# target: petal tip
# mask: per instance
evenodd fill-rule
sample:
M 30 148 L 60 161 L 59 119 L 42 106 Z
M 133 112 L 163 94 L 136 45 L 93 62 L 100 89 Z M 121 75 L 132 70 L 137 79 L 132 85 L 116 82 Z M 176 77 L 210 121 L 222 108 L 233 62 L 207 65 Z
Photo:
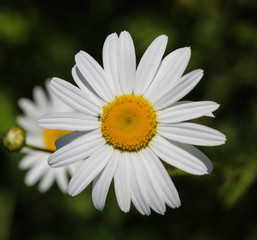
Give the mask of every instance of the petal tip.
M 158 38 L 163 40 L 166 41 L 168 40 L 168 36 L 163 34 L 164 35 L 160 35 Z
M 56 164 L 54 161 L 53 156 L 52 158 L 52 154 L 48 159 L 48 165 L 52 168 L 54 168 Z
M 72 188 L 70 185 L 70 183 L 68 189 L 68 194 L 73 197 L 77 195 L 79 193 L 75 193 L 77 192 L 73 189 Z
M 114 38 L 118 37 L 118 35 L 115 31 L 114 33 L 112 33 L 107 37 L 116 37 Z
M 28 99 L 21 97 L 23 98 L 18 99 L 18 104 L 20 108 L 23 108 L 24 102 L 28 101 L 26 100 Z
M 50 82 L 50 87 L 54 82 L 58 82 L 60 79 L 56 77 L 53 77 Z
M 205 167 L 207 167 L 206 172 L 206 174 L 210 174 L 213 170 L 213 165 L 212 164 L 208 166 Z
M 123 30 L 120 34 L 120 39 L 122 37 L 126 37 L 131 38 L 131 36 L 129 32 L 125 30 Z
M 195 70 L 199 72 L 199 74 L 203 75 L 204 74 L 204 70 L 202 69 L 197 69 L 199 70 Z

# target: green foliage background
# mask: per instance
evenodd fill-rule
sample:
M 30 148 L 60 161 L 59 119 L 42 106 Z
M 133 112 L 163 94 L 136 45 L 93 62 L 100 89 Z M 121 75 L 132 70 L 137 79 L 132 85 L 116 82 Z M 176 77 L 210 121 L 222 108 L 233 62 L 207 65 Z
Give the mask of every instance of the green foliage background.
M 43 86 L 46 78 L 55 76 L 71 81 L 71 69 L 74 64 L 74 55 L 81 49 L 85 50 L 101 63 L 102 42 L 109 33 L 129 30 L 134 40 L 138 60 L 153 39 L 160 34 L 166 34 L 169 38 L 167 53 L 179 47 L 192 46 L 192 56 L 187 72 L 193 69 L 202 68 L 205 72 L 205 76 L 194 90 L 184 99 L 197 100 L 214 100 L 222 105 L 215 113 L 216 119 L 205 118 L 197 121 L 222 131 L 229 139 L 225 145 L 213 148 L 205 147 L 201 148 L 210 158 L 214 165 L 214 172 L 207 176 L 182 175 L 172 169 L 168 169 L 180 194 L 182 206 L 176 210 L 168 209 L 164 217 L 154 213 L 149 217 L 142 216 L 133 208 L 127 215 L 120 211 L 117 205 L 113 189 L 109 192 L 105 209 L 102 213 L 94 209 L 91 199 L 91 186 L 78 196 L 73 198 L 62 194 L 55 185 L 45 194 L 38 193 L 37 186 L 29 187 L 24 185 L 25 172 L 18 169 L 18 163 L 22 155 L 18 153 L 12 154 L 1 148 L 0 171 L 0 239 L 26 239 L 30 240 L 75 239 L 243 239 L 252 240 L 257 239 L 257 196 L 256 192 L 257 156 L 257 25 L 257 0 L 174 0 L 146 1 L 124 0 L 56 1 L 0 0 L 0 130 L 1 134 L 9 127 L 15 124 L 15 118 L 21 112 L 17 105 L 17 100 L 22 97 L 32 98 L 32 88 L 36 85 Z

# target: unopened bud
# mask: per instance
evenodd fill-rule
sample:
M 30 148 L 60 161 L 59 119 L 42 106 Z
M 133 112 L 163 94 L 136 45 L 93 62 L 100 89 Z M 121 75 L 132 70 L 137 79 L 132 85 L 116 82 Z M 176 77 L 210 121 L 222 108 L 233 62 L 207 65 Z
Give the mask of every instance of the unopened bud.
M 12 152 L 17 151 L 18 151 L 24 146 L 26 137 L 25 131 L 22 128 L 15 126 L 10 128 L 3 134 L 2 141 L 5 148 Z

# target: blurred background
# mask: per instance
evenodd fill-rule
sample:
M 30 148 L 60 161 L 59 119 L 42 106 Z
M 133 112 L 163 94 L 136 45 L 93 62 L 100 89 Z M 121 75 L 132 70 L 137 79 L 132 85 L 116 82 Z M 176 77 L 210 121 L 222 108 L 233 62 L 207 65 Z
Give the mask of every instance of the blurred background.
M 168 0 L 128 1 L 110 0 L 59 1 L 0 0 L 0 134 L 16 123 L 15 119 L 21 112 L 16 101 L 22 97 L 32 98 L 32 90 L 35 85 L 43 86 L 46 78 L 56 76 L 72 82 L 71 69 L 74 64 L 74 55 L 80 50 L 86 51 L 101 63 L 102 44 L 109 33 L 125 30 L 130 32 L 134 40 L 138 60 L 154 38 L 161 34 L 166 34 L 169 38 L 166 54 L 177 48 L 191 45 L 192 57 L 186 72 L 199 68 L 204 69 L 205 74 L 198 86 L 184 99 L 189 100 L 212 100 L 222 104 L 215 113 L 216 119 L 203 118 L 197 121 L 222 131 L 227 137 L 227 144 L 217 147 L 205 147 L 201 148 L 214 163 L 214 171 L 209 176 L 178 175 L 169 170 L 180 195 L 182 206 L 175 210 L 168 208 L 164 217 L 154 213 L 148 217 L 141 216 L 133 207 L 129 213 L 125 214 L 118 207 L 112 185 L 104 211 L 100 212 L 93 207 L 90 186 L 81 194 L 76 197 L 65 196 L 55 185 L 47 192 L 43 194 L 38 192 L 37 185 L 30 187 L 25 186 L 24 179 L 26 172 L 19 169 L 18 164 L 23 155 L 19 153 L 9 153 L 1 147 L 0 172 L 0 239 L 26 239 L 30 240 L 73 239 L 243 239 L 252 240 L 257 239 L 257 194 L 256 190 L 257 160 L 257 40 L 257 0 Z

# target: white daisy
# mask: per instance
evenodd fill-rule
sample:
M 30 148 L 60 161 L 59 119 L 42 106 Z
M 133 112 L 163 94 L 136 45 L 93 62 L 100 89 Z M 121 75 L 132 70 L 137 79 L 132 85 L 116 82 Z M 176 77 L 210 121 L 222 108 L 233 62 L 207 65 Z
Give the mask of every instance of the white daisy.
M 68 193 L 73 196 L 81 192 L 93 181 L 92 199 L 95 207 L 100 210 L 104 208 L 106 197 L 113 177 L 116 196 L 119 207 L 125 212 L 129 212 L 131 200 L 140 213 L 149 215 L 151 208 L 158 213 L 164 214 L 166 210 L 166 204 L 173 208 L 181 206 L 178 192 L 160 160 L 189 173 L 198 175 L 207 174 L 212 171 L 212 165 L 209 159 L 200 151 L 192 145 L 200 145 L 211 146 L 223 144 L 226 136 L 215 130 L 198 124 L 183 122 L 203 116 L 213 116 L 212 112 L 220 106 L 214 102 L 208 101 L 192 102 L 179 100 L 192 90 L 203 76 L 203 70 L 196 70 L 182 76 L 190 58 L 190 48 L 181 48 L 169 54 L 162 60 L 167 43 L 167 37 L 162 35 L 155 39 L 145 52 L 137 67 L 133 41 L 129 33 L 124 30 L 119 37 L 115 33 L 108 36 L 103 47 L 103 68 L 86 52 L 80 51 L 75 57 L 76 64 L 72 70 L 73 77 L 79 88 L 59 78 L 53 78 L 50 85 L 53 93 L 77 112 L 69 113 L 55 113 L 43 116 L 39 120 L 39 124 L 46 128 L 63 129 L 76 131 L 64 136 L 57 140 L 56 145 L 58 150 L 49 157 L 49 164 L 53 167 L 62 167 L 83 159 L 84 161 L 74 174 L 69 184 Z
M 21 161 L 19 165 L 21 169 L 29 169 L 26 175 L 25 180 L 26 185 L 30 186 L 35 184 L 42 177 L 38 187 L 39 191 L 44 192 L 49 189 L 55 180 L 62 192 L 67 192 L 68 186 L 68 178 L 67 173 L 72 174 L 74 166 L 70 166 L 57 169 L 51 168 L 48 164 L 47 160 L 52 152 L 56 150 L 55 145 L 55 140 L 61 136 L 70 132 L 71 131 L 62 130 L 44 129 L 38 126 L 37 122 L 37 118 L 43 114 L 59 111 L 67 112 L 73 110 L 68 106 L 66 105 L 53 95 L 49 90 L 49 81 L 46 85 L 49 96 L 47 96 L 42 88 L 38 86 L 33 89 L 34 102 L 25 98 L 19 99 L 18 103 L 20 107 L 24 112 L 24 116 L 18 116 L 17 119 L 18 124 L 26 131 L 26 145 L 29 147 L 25 147 L 21 150 L 26 154 Z

